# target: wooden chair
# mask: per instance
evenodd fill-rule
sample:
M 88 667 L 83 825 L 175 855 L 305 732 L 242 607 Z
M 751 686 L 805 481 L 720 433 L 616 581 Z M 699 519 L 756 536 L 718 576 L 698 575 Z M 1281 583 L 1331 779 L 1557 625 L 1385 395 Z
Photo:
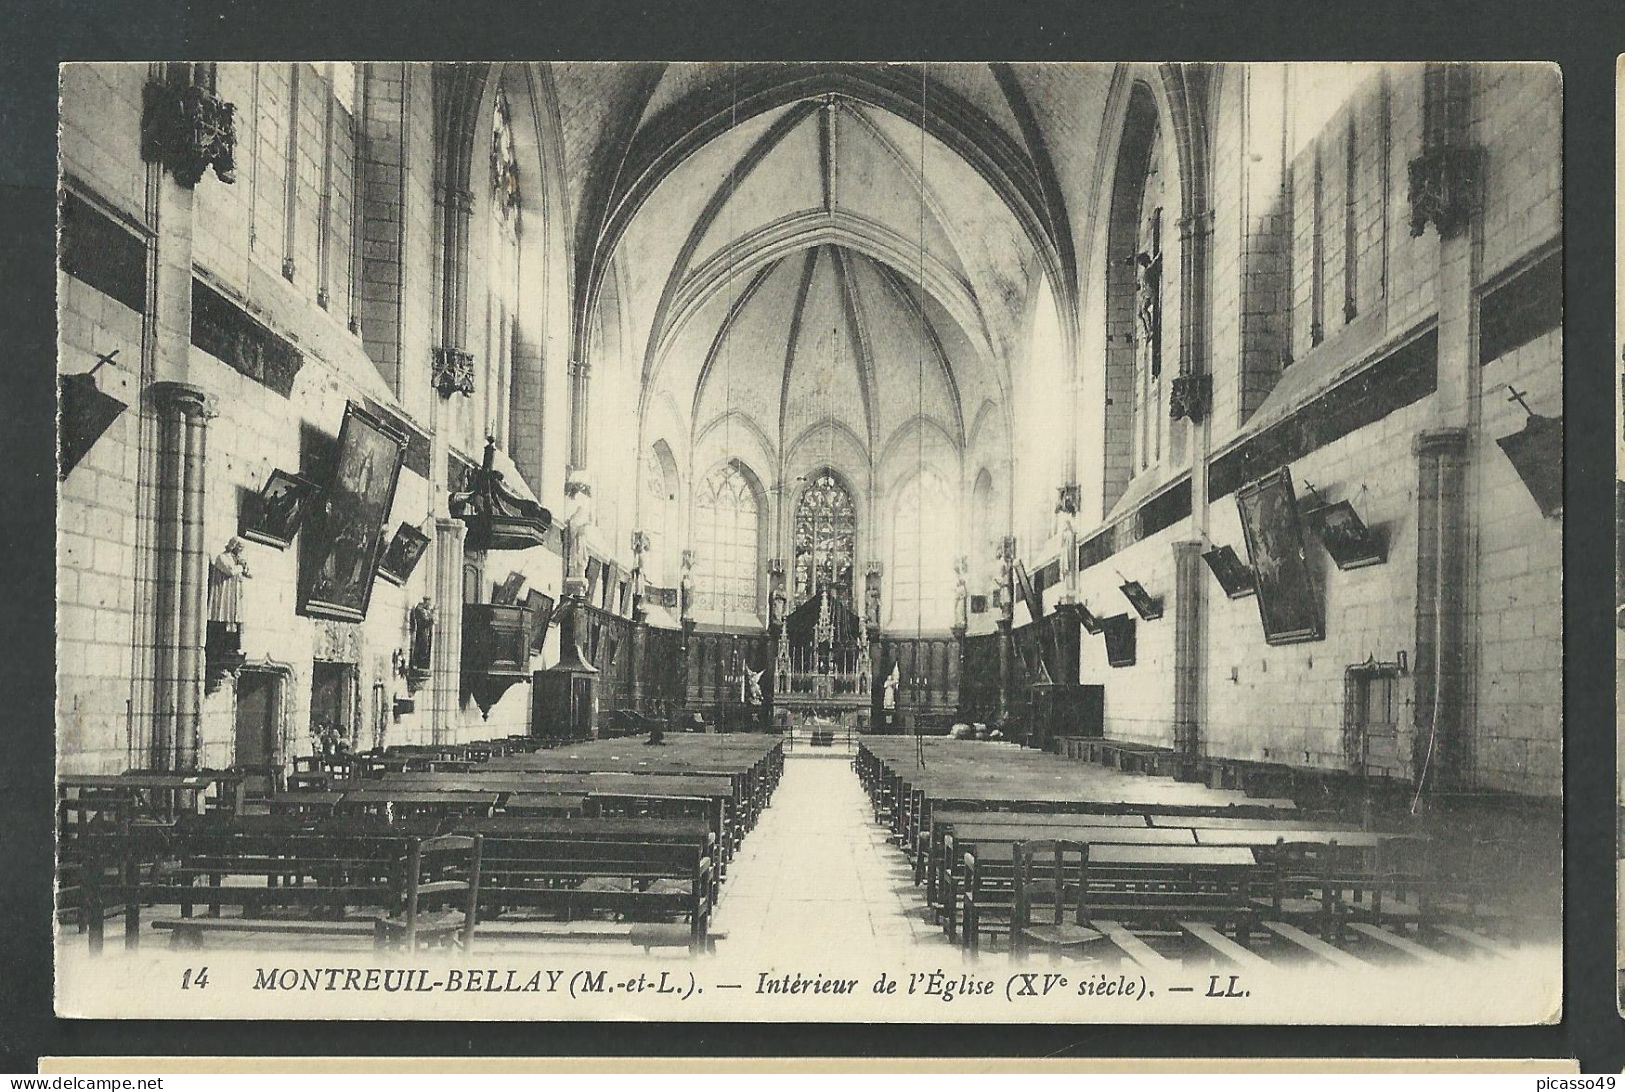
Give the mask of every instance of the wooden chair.
M 1058 952 L 1077 949 L 1103 938 L 1104 934 L 1087 924 L 1089 844 L 1075 841 L 1050 839 L 1019 842 L 1013 846 L 1014 902 L 1011 923 L 1011 953 L 1024 957 L 1035 946 Z
M 1326 842 L 1289 842 L 1278 838 L 1270 854 L 1267 890 L 1252 896 L 1251 903 L 1272 920 L 1305 927 L 1322 939 L 1329 940 L 1336 931 L 1337 904 L 1334 881 L 1339 862 L 1346 862 L 1347 857 L 1334 840 Z
M 1436 921 L 1432 903 L 1435 893 L 1435 881 L 1431 861 L 1431 844 L 1427 838 L 1415 835 L 1393 835 L 1382 839 L 1375 851 L 1373 865 L 1368 873 L 1340 879 L 1337 885 L 1342 889 L 1339 910 L 1350 919 L 1403 931 L 1414 929 L 1420 934 L 1426 932 Z
M 404 898 L 400 913 L 376 920 L 375 941 L 380 946 L 399 946 L 412 953 L 422 941 L 432 944 L 456 943 L 465 953 L 471 949 L 477 917 L 484 835 L 451 834 L 412 841 L 406 861 Z

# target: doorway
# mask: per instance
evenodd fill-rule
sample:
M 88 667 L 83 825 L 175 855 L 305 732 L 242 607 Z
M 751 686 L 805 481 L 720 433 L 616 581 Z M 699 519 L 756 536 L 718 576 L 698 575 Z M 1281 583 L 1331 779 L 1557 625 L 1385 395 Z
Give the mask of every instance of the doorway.
M 233 764 L 249 773 L 243 789 L 250 795 L 262 795 L 275 788 L 282 757 L 281 739 L 284 725 L 287 671 L 283 668 L 246 666 L 238 673 L 235 685 L 235 715 Z
M 357 669 L 354 663 L 313 660 L 310 712 L 310 730 L 313 737 L 336 747 L 340 742 L 348 749 L 353 743 L 355 736 L 356 707 L 358 699 L 356 686 Z

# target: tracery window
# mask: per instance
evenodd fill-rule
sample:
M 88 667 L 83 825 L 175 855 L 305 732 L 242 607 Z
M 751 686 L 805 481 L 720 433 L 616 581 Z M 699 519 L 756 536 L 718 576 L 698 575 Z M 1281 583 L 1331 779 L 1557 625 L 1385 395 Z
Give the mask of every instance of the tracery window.
M 825 469 L 814 474 L 798 500 L 794 520 L 794 594 L 797 605 L 814 595 L 820 587 L 827 586 L 840 598 L 850 604 L 853 600 L 852 572 L 855 552 L 856 512 L 852 497 L 842 482 L 832 471 Z
M 933 472 L 916 474 L 895 493 L 893 505 L 892 556 L 889 577 L 891 592 L 890 628 L 897 631 L 945 629 L 951 625 L 956 579 L 953 569 L 954 539 L 944 540 L 943 530 L 957 525 L 958 514 L 945 480 Z
M 758 582 L 761 504 L 750 480 L 736 462 L 728 462 L 707 476 L 695 494 L 693 539 L 696 552 L 694 575 L 696 610 L 730 614 L 758 614 Z
M 646 451 L 644 464 L 645 510 L 642 527 L 650 540 L 643 556 L 645 579 L 662 586 L 668 578 L 668 555 L 678 530 L 676 506 L 677 483 L 674 469 L 668 465 L 669 455 L 659 446 L 652 446 Z
M 491 116 L 489 194 L 489 260 L 486 264 L 487 286 L 485 380 L 475 388 L 483 422 L 469 421 L 464 438 L 471 450 L 478 450 L 484 435 L 494 436 L 500 446 L 508 447 L 519 272 L 519 252 L 521 179 L 512 124 L 512 115 L 506 93 L 497 93 Z

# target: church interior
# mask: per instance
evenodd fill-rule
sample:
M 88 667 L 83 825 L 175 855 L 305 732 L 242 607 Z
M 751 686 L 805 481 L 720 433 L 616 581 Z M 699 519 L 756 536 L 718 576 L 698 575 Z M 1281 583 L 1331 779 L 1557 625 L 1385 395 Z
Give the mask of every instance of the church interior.
M 1559 937 L 1562 789 L 1561 79 L 1550 66 L 1473 64 L 380 62 L 73 63 L 62 68 L 60 130 L 58 627 L 59 937 L 77 951 L 100 952 L 109 926 L 134 945 L 543 946 L 565 940 L 702 953 L 792 933 L 811 942 L 1021 955 L 1045 949 L 1104 965 L 1396 965 L 1484 959 Z

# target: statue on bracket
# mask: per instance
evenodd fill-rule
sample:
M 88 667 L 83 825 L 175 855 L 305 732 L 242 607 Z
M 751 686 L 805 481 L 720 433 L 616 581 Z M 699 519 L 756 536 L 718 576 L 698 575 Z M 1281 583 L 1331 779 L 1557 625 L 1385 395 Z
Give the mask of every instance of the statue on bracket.
M 409 688 L 415 690 L 431 677 L 436 612 L 430 597 L 425 596 L 410 610 L 408 618 L 409 638 L 408 653 L 405 673 Z
M 878 630 L 880 626 L 881 602 L 881 572 L 877 566 L 872 566 L 865 575 L 865 622 L 870 629 Z
M 234 676 L 245 660 L 241 647 L 242 615 L 242 584 L 252 576 L 243 557 L 244 541 L 234 535 L 210 564 L 208 588 L 208 620 L 205 651 L 206 683 L 215 684 L 228 675 Z
M 565 486 L 567 544 L 566 575 L 585 578 L 589 555 L 589 541 L 594 523 L 594 515 L 591 485 L 582 471 L 572 470 Z
M 696 550 L 686 547 L 681 553 L 681 572 L 679 592 L 680 619 L 687 621 L 692 618 L 693 598 L 693 569 L 697 559 Z
M 997 582 L 994 589 L 994 599 L 999 611 L 1000 620 L 1006 623 L 1013 621 L 1014 605 L 1014 574 L 1015 540 L 1013 536 L 1004 536 L 998 541 L 995 556 L 998 563 Z
M 961 630 L 968 628 L 968 609 L 969 605 L 968 576 L 969 565 L 966 557 L 960 556 L 954 559 L 953 566 L 955 576 L 954 627 Z

